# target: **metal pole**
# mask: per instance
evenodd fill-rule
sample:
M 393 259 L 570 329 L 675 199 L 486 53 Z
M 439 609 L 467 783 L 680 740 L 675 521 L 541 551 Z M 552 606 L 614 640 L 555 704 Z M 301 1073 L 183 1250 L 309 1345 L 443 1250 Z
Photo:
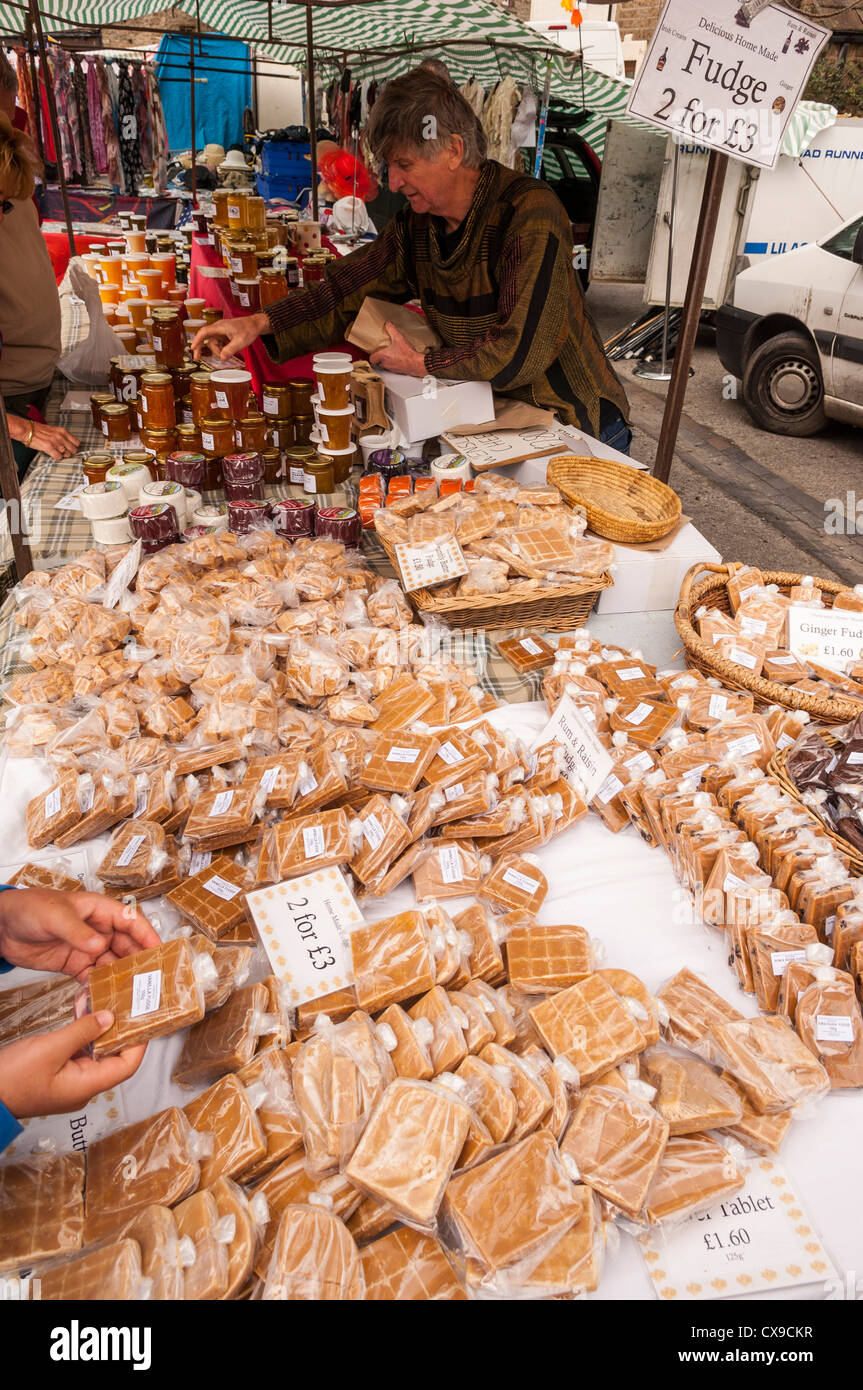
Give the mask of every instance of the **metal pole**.
M 195 80 L 194 35 L 189 34 L 190 74 L 190 104 L 191 138 L 192 204 L 194 209 L 198 207 L 197 191 L 196 152 L 196 121 L 195 92 L 194 88 Z
M 695 243 L 680 328 L 653 475 L 664 482 L 668 480 L 679 428 L 693 350 L 702 308 L 703 298 L 721 202 L 728 157 L 713 149 L 710 154 Z
M 39 48 L 42 71 L 47 100 L 52 137 L 54 144 L 57 171 L 71 256 L 77 255 L 73 225 L 65 177 L 62 165 L 59 131 L 54 90 L 50 75 L 45 42 L 37 0 L 29 0 L 30 13 L 34 26 Z M 39 103 L 38 88 L 33 98 Z
M 673 144 L 672 171 L 672 191 L 670 212 L 668 216 L 668 230 L 669 240 L 668 249 L 665 306 L 663 323 L 661 368 L 657 369 L 651 361 L 636 366 L 632 374 L 643 379 L 658 381 L 670 381 L 671 373 L 668 368 L 668 349 L 670 310 L 673 273 L 674 233 L 679 181 L 679 146 L 672 135 Z
M 26 18 L 26 43 L 36 117 L 36 129 L 33 133 L 36 141 L 41 161 L 44 169 L 45 157 L 41 126 L 41 97 L 35 60 L 32 21 L 29 12 Z
M 312 221 L 317 221 L 319 216 L 318 197 L 318 170 L 316 128 L 317 120 L 315 94 L 312 10 L 310 0 L 306 1 L 306 15 L 307 65 L 308 77 L 308 114 L 310 138 L 311 178 L 311 197 Z
M 23 539 L 23 515 L 17 465 L 14 455 L 3 398 L 0 394 L 0 492 L 5 503 L 9 534 L 13 552 L 15 570 L 18 583 L 34 568 L 29 544 Z M 15 507 L 13 515 L 11 505 L 14 501 Z

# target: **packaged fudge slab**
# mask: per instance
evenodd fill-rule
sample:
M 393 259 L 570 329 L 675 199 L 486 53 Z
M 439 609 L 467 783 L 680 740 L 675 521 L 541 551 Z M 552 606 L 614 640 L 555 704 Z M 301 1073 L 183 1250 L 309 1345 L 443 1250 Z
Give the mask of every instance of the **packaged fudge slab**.
M 96 1140 L 89 1147 L 87 1157 L 86 1207 L 84 1231 L 87 1245 L 97 1243 L 116 1231 L 137 1212 L 152 1205 L 173 1206 L 196 1189 L 200 1178 L 199 1154 L 202 1146 L 181 1110 L 171 1107 L 155 1115 Z
M 68 1155 L 39 1155 L 3 1164 L 0 1168 L 0 1272 L 29 1268 L 38 1263 L 81 1250 L 84 1234 L 84 1195 L 85 1163 L 82 1154 Z
M 175 1032 L 202 1019 L 204 1015 L 204 979 L 216 975 L 209 956 L 196 957 L 188 940 L 181 938 L 152 949 L 133 954 L 93 968 L 88 976 L 91 1012 L 108 1010 L 115 1016 L 111 1028 L 93 1043 L 93 1053 L 95 1057 L 109 1056 L 133 1045 Z
M 560 1149 L 564 1166 L 574 1179 L 587 1184 L 608 1201 L 634 1219 L 641 1213 L 669 1137 L 669 1124 L 649 1103 L 625 1092 L 597 1085 L 589 1088 L 582 1096 Z

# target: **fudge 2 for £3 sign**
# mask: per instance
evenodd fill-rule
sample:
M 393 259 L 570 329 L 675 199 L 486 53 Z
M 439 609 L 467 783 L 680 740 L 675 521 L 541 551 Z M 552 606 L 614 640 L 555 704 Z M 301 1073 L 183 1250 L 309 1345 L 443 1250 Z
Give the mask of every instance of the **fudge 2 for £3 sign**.
M 729 0 L 668 0 L 631 93 L 627 113 L 658 128 L 761 168 L 773 168 L 777 163 L 785 131 L 819 54 L 830 35 L 827 29 L 780 5 L 771 4 L 753 14 L 755 7 Z

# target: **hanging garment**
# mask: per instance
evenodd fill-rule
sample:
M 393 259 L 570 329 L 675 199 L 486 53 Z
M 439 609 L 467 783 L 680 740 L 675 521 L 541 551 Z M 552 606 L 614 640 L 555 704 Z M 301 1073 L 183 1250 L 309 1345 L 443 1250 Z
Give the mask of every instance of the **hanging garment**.
M 477 117 L 481 119 L 486 98 L 485 89 L 472 77 L 459 89 L 461 94 L 472 108 Z
M 514 165 L 511 137 L 513 118 L 520 102 L 520 92 L 513 78 L 507 75 L 496 87 L 485 103 L 481 120 L 488 140 L 487 156 L 510 168 Z
M 105 144 L 102 115 L 102 98 L 96 63 L 91 57 L 87 62 L 87 105 L 91 146 L 95 175 L 102 175 L 108 173 L 108 159 Z
M 151 170 L 153 162 L 152 140 L 146 84 L 142 65 L 134 61 L 131 66 L 130 75 L 135 101 L 135 110 L 138 126 L 139 149 L 141 164 L 144 170 Z
M 136 99 L 131 80 L 129 64 L 124 60 L 118 60 L 119 78 L 118 130 L 120 153 L 127 194 L 137 195 L 143 171 L 140 148 L 140 137 Z
M 103 138 L 106 152 L 107 174 L 113 188 L 122 194 L 126 191 L 115 116 L 115 109 L 112 97 L 112 86 L 116 84 L 116 78 L 102 57 L 98 57 L 96 62 L 100 104 L 101 109 Z
M 537 139 L 537 95 L 531 87 L 526 87 L 512 123 L 511 140 L 513 151 L 519 151 L 524 147 L 535 148 Z
M 81 59 L 77 54 L 72 56 L 72 78 L 78 112 L 78 129 L 79 151 L 83 180 L 88 186 L 93 184 L 95 177 L 88 106 L 87 81 L 83 69 Z
M 148 64 L 145 69 L 151 129 L 153 164 L 152 168 L 155 193 L 163 194 L 167 186 L 167 165 L 169 153 L 168 140 L 159 84 L 153 64 Z
M 74 76 L 70 55 L 60 49 L 57 54 L 57 73 L 58 87 L 62 88 L 69 142 L 73 181 L 81 181 L 83 177 L 84 165 L 77 96 L 75 89 Z
M 37 117 L 31 75 L 25 51 L 17 48 L 15 52 L 18 81 L 18 105 L 26 112 L 26 128 L 36 143 L 38 127 L 36 123 Z

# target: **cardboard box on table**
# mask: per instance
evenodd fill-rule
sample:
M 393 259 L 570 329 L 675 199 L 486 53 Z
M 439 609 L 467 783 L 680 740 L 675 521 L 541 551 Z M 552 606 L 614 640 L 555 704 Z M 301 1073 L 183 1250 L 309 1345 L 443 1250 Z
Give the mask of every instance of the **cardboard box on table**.
M 488 382 L 454 382 L 435 379 L 432 390 L 430 380 L 405 376 L 376 368 L 385 385 L 385 407 L 388 415 L 410 444 L 416 444 L 439 435 L 445 430 L 461 425 L 486 423 L 494 420 L 495 416 L 492 388 Z
M 600 593 L 596 609 L 599 615 L 674 609 L 678 601 L 681 584 L 686 573 L 696 563 L 720 563 L 721 555 L 692 524 L 687 522 L 662 550 L 651 550 L 614 544 L 615 555 L 614 586 Z

